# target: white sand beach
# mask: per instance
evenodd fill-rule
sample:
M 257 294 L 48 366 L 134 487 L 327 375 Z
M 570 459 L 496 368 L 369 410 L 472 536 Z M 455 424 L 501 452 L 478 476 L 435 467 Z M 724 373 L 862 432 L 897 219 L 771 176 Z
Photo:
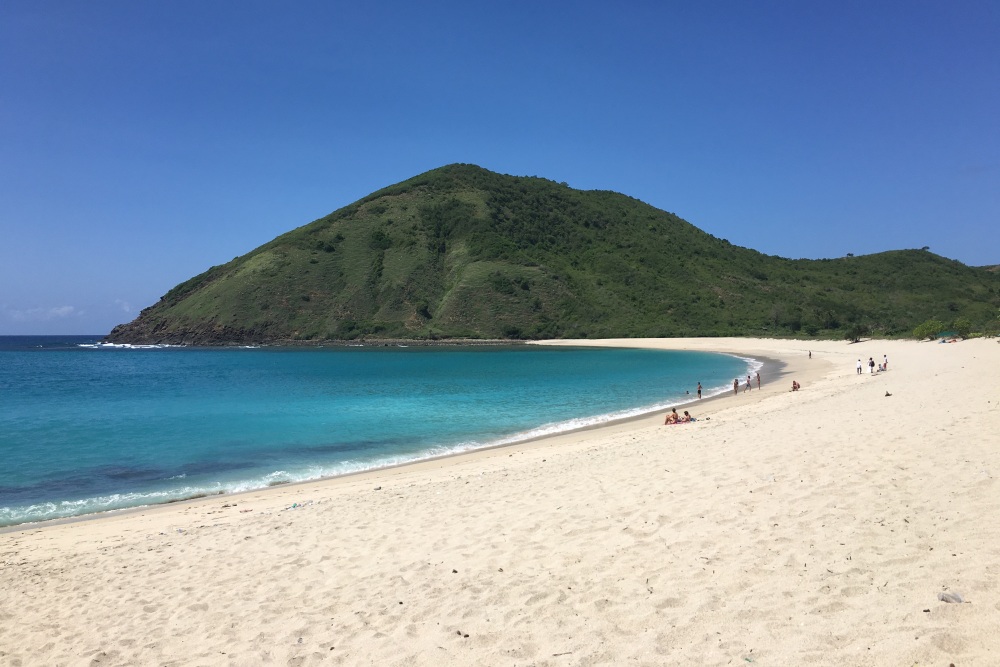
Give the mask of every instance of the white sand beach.
M 0 664 L 5 665 L 826 665 L 1000 665 L 1000 344 L 987 338 L 948 344 L 910 341 L 816 342 L 750 339 L 628 340 L 555 342 L 719 351 L 781 360 L 786 366 L 781 378 L 763 377 L 763 388 L 688 406 L 699 422 L 663 427 L 663 414 L 518 445 L 338 479 L 161 506 L 62 524 L 26 526 L 0 535 Z M 889 358 L 888 372 L 856 374 L 856 360 L 880 359 Z M 941 593 L 958 594 L 964 602 L 942 602 Z M 792 378 L 803 384 L 800 392 L 789 392 Z

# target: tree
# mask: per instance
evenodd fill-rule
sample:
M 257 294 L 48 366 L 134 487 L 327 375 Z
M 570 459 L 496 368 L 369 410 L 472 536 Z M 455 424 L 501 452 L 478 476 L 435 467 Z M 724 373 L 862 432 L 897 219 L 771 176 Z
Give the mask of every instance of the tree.
M 937 334 L 941 332 L 946 328 L 942 321 L 932 318 L 924 322 L 916 327 L 913 332 L 914 337 L 921 339 L 931 339 L 935 338 Z
M 963 338 L 968 338 L 972 330 L 972 322 L 967 318 L 961 317 L 955 319 L 953 323 L 953 327 L 958 334 Z
M 861 324 L 856 323 L 850 326 L 846 329 L 844 339 L 854 343 L 860 342 L 861 337 L 868 333 L 868 328 Z
M 984 327 L 984 334 L 987 336 L 995 336 L 1000 334 L 1000 313 L 999 311 L 996 318 L 992 320 L 987 321 Z

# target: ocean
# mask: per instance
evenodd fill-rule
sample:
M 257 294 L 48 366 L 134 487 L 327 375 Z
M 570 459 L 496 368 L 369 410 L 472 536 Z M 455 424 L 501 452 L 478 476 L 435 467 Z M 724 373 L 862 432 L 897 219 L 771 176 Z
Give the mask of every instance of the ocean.
M 691 400 L 700 381 L 707 396 L 731 390 L 733 380 L 759 368 L 757 361 L 719 354 L 643 350 L 515 346 L 420 347 L 346 346 L 315 348 L 208 348 L 101 345 L 97 336 L 0 336 L 0 527 L 334 476 L 525 440 L 666 408 Z

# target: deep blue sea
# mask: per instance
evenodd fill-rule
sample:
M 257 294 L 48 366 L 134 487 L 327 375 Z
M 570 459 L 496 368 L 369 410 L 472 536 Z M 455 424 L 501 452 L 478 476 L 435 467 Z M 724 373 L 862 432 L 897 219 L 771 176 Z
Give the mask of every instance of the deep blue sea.
M 249 490 L 282 483 L 333 476 L 527 439 L 676 405 L 690 399 L 699 380 L 707 396 L 729 390 L 733 380 L 760 365 L 753 360 L 707 353 L 525 346 L 500 347 L 154 348 L 98 345 L 99 337 L 38 336 L 0 338 L 0 526 L 165 502 L 205 494 Z

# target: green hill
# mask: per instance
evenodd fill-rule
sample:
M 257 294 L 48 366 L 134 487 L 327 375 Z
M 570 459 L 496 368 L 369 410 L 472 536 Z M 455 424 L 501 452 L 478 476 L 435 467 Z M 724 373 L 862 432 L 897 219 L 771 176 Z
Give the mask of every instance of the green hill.
M 578 190 L 541 178 L 500 175 L 472 165 L 449 165 L 389 187 L 176 286 L 132 322 L 115 328 L 107 339 L 116 342 L 160 342 L 204 344 L 340 340 L 363 338 L 512 338 L 761 335 L 770 336 L 840 336 L 848 327 L 861 326 L 879 335 L 897 335 L 932 317 L 949 322 L 961 316 L 978 325 L 994 321 L 1000 301 L 1000 275 L 920 250 L 904 250 L 830 260 L 791 260 L 762 254 L 711 236 L 674 215 L 615 192 Z

